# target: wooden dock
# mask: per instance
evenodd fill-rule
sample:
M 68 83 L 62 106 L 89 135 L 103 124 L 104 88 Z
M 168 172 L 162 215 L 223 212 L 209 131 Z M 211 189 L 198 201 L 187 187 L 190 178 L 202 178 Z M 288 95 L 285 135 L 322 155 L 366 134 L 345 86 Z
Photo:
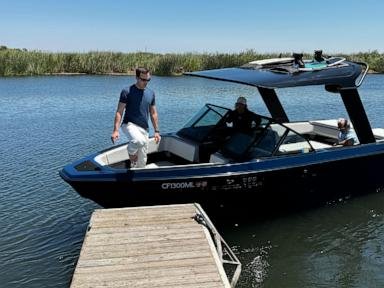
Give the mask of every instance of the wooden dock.
M 95 210 L 91 218 L 89 228 L 86 234 L 78 262 L 71 283 L 71 288 L 84 287 L 184 287 L 234 287 L 240 274 L 239 266 L 235 272 L 230 284 L 222 263 L 240 264 L 235 256 L 229 261 L 223 259 L 221 243 L 217 242 L 218 233 L 208 230 L 209 219 L 203 221 L 203 225 L 195 218 L 207 217 L 198 204 L 185 204 L 181 205 L 174 205 Z

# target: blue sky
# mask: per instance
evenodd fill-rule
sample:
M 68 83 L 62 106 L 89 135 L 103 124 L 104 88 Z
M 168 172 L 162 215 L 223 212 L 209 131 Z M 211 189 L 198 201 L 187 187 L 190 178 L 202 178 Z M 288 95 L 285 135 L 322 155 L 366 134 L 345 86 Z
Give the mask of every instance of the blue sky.
M 251 49 L 261 52 L 311 52 L 316 49 L 322 49 L 327 54 L 340 52 L 347 53 L 377 50 L 384 53 L 384 1 L 380 0 L 353 1 L 349 0 L 332 1 L 276 0 L 261 1 L 253 0 L 234 1 L 226 0 L 193 0 L 189 1 L 175 0 L 145 0 L 141 1 L 119 0 L 0 0 L 0 45 L 16 48 L 57 52 L 66 51 L 76 52 L 99 51 L 110 51 L 133 52 L 141 51 L 165 53 L 170 52 L 238 52 Z

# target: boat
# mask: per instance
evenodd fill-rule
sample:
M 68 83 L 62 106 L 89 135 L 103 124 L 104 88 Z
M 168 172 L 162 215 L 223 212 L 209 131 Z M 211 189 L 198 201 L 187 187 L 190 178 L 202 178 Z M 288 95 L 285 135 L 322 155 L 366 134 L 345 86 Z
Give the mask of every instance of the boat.
M 197 202 L 206 207 L 229 207 L 235 209 L 253 211 L 289 209 L 293 207 L 306 207 L 340 200 L 371 191 L 381 191 L 384 186 L 382 169 L 384 162 L 384 129 L 371 127 L 358 92 L 369 68 L 366 63 L 349 61 L 341 57 L 330 57 L 320 63 L 291 57 L 249 62 L 241 67 L 217 69 L 185 73 L 186 75 L 249 85 L 257 89 L 271 116 L 258 115 L 262 121 L 247 133 L 236 131 L 225 121 L 230 109 L 210 103 L 205 104 L 180 130 L 163 135 L 160 143 L 156 144 L 152 137 L 149 143 L 148 161 L 145 168 L 131 168 L 126 143 L 92 154 L 64 167 L 59 175 L 82 196 L 91 199 L 104 207 L 114 207 Z M 344 104 L 353 128 L 360 143 L 349 147 L 336 145 L 338 132 L 336 119 L 309 119 L 291 122 L 278 97 L 277 90 L 289 87 L 300 87 L 309 85 L 321 85 L 334 97 L 335 93 L 339 94 Z

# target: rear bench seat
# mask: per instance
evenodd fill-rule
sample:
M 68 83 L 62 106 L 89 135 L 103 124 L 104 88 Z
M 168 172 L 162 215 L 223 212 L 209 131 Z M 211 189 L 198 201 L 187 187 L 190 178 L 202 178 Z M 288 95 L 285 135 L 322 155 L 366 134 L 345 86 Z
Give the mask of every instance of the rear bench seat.
M 374 135 L 377 140 L 384 140 L 384 129 L 382 128 L 373 128 L 372 130 Z
M 313 125 L 313 133 L 327 137 L 337 139 L 338 135 L 337 119 L 332 119 L 330 120 L 323 120 L 313 121 L 309 121 L 309 123 Z
M 320 135 L 337 139 L 338 133 L 337 121 L 336 119 L 332 119 L 330 120 L 324 120 L 310 121 L 310 122 L 313 126 L 313 132 Z M 378 140 L 384 140 L 384 129 L 382 128 L 373 128 L 372 130 L 374 137 Z M 351 126 L 351 130 L 353 130 L 353 126 L 351 122 L 350 124 Z
M 310 146 L 308 146 L 307 142 L 303 141 L 304 142 L 298 142 L 294 143 L 284 144 L 279 147 L 279 151 L 282 153 L 291 153 L 306 152 L 310 152 L 307 150 Z M 309 141 L 314 150 L 318 150 L 333 147 L 330 145 L 326 144 L 316 141 L 311 140 Z

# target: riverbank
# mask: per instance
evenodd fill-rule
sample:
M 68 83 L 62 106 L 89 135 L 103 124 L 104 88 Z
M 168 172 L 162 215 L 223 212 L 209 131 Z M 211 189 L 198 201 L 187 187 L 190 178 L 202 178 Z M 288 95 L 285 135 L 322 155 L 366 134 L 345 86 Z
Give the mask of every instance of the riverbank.
M 291 56 L 291 53 L 259 53 L 254 50 L 248 50 L 238 53 L 197 53 L 165 54 L 141 52 L 132 53 L 110 52 L 65 53 L 57 53 L 4 48 L 0 50 L 0 76 L 23 76 L 46 75 L 134 75 L 135 68 L 139 66 L 144 66 L 149 68 L 154 75 L 164 76 L 175 75 L 179 75 L 184 72 L 240 66 L 251 61 L 262 59 Z M 360 61 L 368 63 L 371 73 L 384 73 L 384 54 L 376 51 L 351 54 L 337 54 L 353 61 Z M 304 58 L 311 58 L 312 54 L 304 54 Z

